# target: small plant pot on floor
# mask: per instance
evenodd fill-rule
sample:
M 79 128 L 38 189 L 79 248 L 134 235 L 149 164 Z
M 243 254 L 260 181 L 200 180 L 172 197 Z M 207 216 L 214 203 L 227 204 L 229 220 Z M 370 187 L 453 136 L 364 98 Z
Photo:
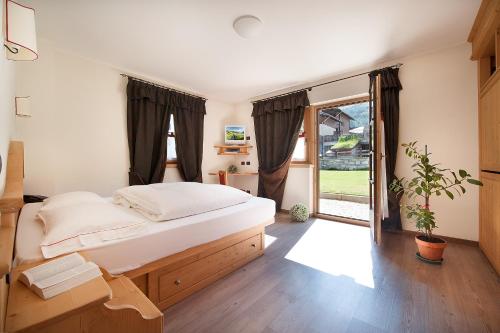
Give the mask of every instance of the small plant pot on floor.
M 433 261 L 440 261 L 442 258 L 444 250 L 447 246 L 447 242 L 440 238 L 434 237 L 430 239 L 423 235 L 415 236 L 415 240 L 417 244 L 420 256 L 426 259 Z

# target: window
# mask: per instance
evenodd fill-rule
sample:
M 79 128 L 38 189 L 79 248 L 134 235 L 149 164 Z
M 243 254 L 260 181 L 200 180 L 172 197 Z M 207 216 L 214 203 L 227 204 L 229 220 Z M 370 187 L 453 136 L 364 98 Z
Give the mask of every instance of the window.
M 299 135 L 297 143 L 292 156 L 292 161 L 306 161 L 307 159 L 307 153 L 306 140 L 304 126 L 304 122 L 302 122 L 301 128 L 299 132 Z
M 171 164 L 175 164 L 177 159 L 176 151 L 175 134 L 175 129 L 174 125 L 173 114 L 170 118 L 169 128 L 167 142 L 167 163 Z
M 312 132 L 311 133 L 312 128 L 310 118 L 311 120 L 311 112 L 312 108 L 306 108 L 303 121 L 299 133 L 299 137 L 295 148 L 292 157 L 292 163 L 312 163 L 309 157 L 309 153 L 313 150 L 310 146 L 312 140 L 310 140 Z

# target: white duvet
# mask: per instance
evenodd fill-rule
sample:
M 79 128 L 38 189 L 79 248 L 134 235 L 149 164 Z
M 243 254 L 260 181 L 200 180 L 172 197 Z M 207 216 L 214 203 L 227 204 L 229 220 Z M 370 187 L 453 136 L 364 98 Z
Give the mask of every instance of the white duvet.
M 223 185 L 213 184 L 204 184 L 192 182 L 181 182 L 177 183 L 161 183 L 157 184 L 132 186 L 120 189 L 115 192 L 113 196 L 114 203 L 134 209 L 153 221 L 165 221 L 199 214 L 243 203 L 249 201 L 252 195 L 232 187 Z

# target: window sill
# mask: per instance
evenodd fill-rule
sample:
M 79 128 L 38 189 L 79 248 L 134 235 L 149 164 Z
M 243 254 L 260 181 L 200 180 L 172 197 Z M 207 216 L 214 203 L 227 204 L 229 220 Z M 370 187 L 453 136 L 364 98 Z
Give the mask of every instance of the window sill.
M 292 162 L 290 165 L 290 167 L 295 168 L 314 168 L 314 164 L 313 164 L 309 162 Z

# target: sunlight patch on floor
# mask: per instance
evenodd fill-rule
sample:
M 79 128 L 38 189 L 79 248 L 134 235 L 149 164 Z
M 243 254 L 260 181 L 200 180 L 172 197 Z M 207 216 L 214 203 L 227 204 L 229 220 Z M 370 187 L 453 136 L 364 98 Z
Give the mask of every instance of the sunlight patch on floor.
M 273 242 L 277 240 L 277 238 L 276 237 L 265 234 L 264 239 L 265 248 L 268 248 Z
M 372 272 L 371 241 L 369 228 L 350 225 L 325 220 L 317 219 L 307 231 L 286 255 L 285 259 L 293 261 L 335 276 L 346 276 L 352 278 L 355 282 L 363 285 L 367 287 L 374 288 L 374 284 Z

